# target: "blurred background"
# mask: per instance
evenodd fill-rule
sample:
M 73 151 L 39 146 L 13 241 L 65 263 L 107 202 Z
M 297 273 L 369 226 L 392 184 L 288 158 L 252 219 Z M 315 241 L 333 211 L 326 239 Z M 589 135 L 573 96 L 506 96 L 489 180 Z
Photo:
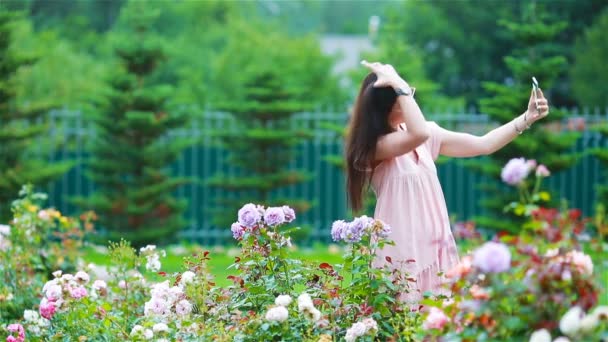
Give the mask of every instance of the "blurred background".
M 503 213 L 504 204 L 517 197 L 517 191 L 500 184 L 500 169 L 510 158 L 525 157 L 547 165 L 552 174 L 546 185 L 552 194 L 542 200 L 581 209 L 585 216 L 601 216 L 607 203 L 608 129 L 608 63 L 608 2 L 597 0 L 523 1 L 440 0 L 418 1 L 334 1 L 312 0 L 266 1 L 160 0 L 152 1 L 103 0 L 0 0 L 0 223 L 9 221 L 11 204 L 23 184 L 31 183 L 49 195 L 49 203 L 68 216 L 92 210 L 97 216 L 95 241 L 125 237 L 135 244 L 189 242 L 211 245 L 222 244 L 231 239 L 230 226 L 242 204 L 289 205 L 296 209 L 300 230 L 297 243 L 329 242 L 332 221 L 351 216 L 346 205 L 342 157 L 343 135 L 358 86 L 365 73 L 357 62 L 364 59 L 393 64 L 406 81 L 417 88 L 416 98 L 427 118 L 447 128 L 480 134 L 524 112 L 531 89 L 531 77 L 535 75 L 553 107 L 550 117 L 494 156 L 466 160 L 438 159 L 439 173 L 453 223 L 473 220 L 479 228 L 491 231 L 517 229 L 518 217 Z M 367 215 L 372 214 L 373 197 L 370 193 Z

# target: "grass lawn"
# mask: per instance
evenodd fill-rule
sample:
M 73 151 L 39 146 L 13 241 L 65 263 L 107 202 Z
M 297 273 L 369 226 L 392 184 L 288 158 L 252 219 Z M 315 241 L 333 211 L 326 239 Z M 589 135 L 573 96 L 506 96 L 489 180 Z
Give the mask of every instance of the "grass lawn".
M 184 257 L 196 252 L 203 252 L 208 250 L 210 259 L 209 266 L 218 286 L 228 285 L 231 282 L 227 279 L 227 275 L 234 274 L 233 270 L 228 268 L 234 261 L 234 257 L 238 255 L 239 250 L 236 246 L 216 247 L 211 247 L 207 248 L 194 245 L 177 246 L 166 247 L 167 257 L 161 259 L 162 267 L 162 271 L 169 273 L 184 271 L 183 264 Z M 318 244 L 313 247 L 301 248 L 293 250 L 291 256 L 298 259 L 307 260 L 318 263 L 326 262 L 332 264 L 338 264 L 342 262 L 343 249 L 333 245 Z M 604 305 L 608 305 L 608 293 L 606 289 L 608 286 L 608 259 L 606 253 L 587 250 L 586 252 L 592 257 L 594 264 L 594 273 L 598 280 L 602 289 L 600 296 L 600 304 Z M 98 248 L 88 247 L 86 250 L 85 260 L 100 265 L 111 265 L 111 261 L 103 249 Z M 460 254 L 463 255 L 468 252 L 468 246 L 460 245 Z

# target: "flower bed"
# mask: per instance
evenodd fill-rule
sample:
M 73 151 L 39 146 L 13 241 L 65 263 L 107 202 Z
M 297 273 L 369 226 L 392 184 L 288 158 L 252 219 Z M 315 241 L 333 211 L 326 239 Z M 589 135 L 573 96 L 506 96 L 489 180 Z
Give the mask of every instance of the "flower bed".
M 397 300 L 409 291 L 412 278 L 396 269 L 371 267 L 377 250 L 390 243 L 391 227 L 378 220 L 363 216 L 350 222 L 336 221 L 331 230 L 332 238 L 347 247 L 342 263 L 315 263 L 290 257 L 291 236 L 296 213 L 288 206 L 267 208 L 253 204 L 243 206 L 231 230 L 241 250 L 231 267 L 230 286 L 218 286 L 209 270 L 210 252 L 197 253 L 184 258 L 183 271 L 171 274 L 162 271 L 164 251 L 150 245 L 136 250 L 126 241 L 110 244 L 107 254 L 113 265 L 103 275 L 77 258 L 83 235 L 90 227 L 91 214 L 78 220 L 66 218 L 56 211 L 40 209 L 41 196 L 28 190 L 14 205 L 15 217 L 8 226 L 0 226 L 0 255 L 5 262 L 0 266 L 3 282 L 0 286 L 1 337 L 7 341 L 42 340 L 57 341 L 62 340 L 247 341 L 373 341 L 442 340 L 446 341 L 511 340 L 552 341 L 551 336 L 573 341 L 607 338 L 608 308 L 597 305 L 600 289 L 593 276 L 596 271 L 590 258 L 580 249 L 579 238 L 587 222 L 574 211 L 543 208 L 531 202 L 508 205 L 509 210 L 521 210 L 527 221 L 519 235 L 499 234 L 490 241 L 483 241 L 470 223 L 464 229 L 469 243 L 477 246 L 453 270 L 446 270 L 445 277 L 450 296 L 426 295 L 419 307 Z M 517 187 L 529 175 L 519 170 Z M 538 187 L 525 197 L 533 200 L 539 191 Z M 537 172 L 535 177 L 545 177 L 544 172 Z

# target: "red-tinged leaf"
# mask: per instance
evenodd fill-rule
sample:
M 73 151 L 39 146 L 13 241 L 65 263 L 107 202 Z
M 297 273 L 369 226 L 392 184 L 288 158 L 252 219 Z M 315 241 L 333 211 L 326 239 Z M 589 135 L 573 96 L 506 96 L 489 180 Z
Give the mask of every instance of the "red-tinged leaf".
M 203 257 L 207 257 L 208 256 L 210 252 L 209 251 L 205 251 Z
M 410 264 L 408 263 L 414 263 L 417 261 L 414 259 L 409 259 L 405 261 L 407 262 L 406 263 Z
M 319 269 L 328 270 L 333 270 L 333 267 L 328 263 L 321 263 L 319 267 L 321 268 Z
M 406 280 L 412 282 L 416 282 L 417 280 L 415 278 L 409 277 L 407 278 L 406 279 Z
M 386 256 L 385 258 L 387 262 L 392 264 L 392 258 L 390 256 Z
M 158 276 L 159 275 L 163 277 L 165 277 L 167 275 L 166 272 L 158 272 Z
M 209 282 L 210 287 L 211 286 L 215 286 L 217 284 L 214 282 Z
M 239 263 L 241 260 L 241 258 L 237 256 L 235 258 L 235 263 Z

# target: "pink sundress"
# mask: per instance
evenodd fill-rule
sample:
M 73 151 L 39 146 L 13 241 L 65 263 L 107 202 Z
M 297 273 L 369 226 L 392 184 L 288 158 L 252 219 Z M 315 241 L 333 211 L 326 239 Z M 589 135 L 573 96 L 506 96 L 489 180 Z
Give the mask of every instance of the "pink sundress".
M 408 153 L 383 161 L 376 167 L 372 180 L 372 186 L 377 196 L 377 200 L 374 217 L 383 221 L 390 225 L 393 230 L 389 238 L 395 242 L 395 246 L 387 246 L 378 252 L 374 265 L 378 267 L 385 265 L 387 255 L 392 259 L 391 267 L 399 267 L 417 280 L 409 286 L 414 290 L 405 296 L 405 300 L 418 300 L 424 292 L 429 291 L 437 293 L 445 279 L 438 273 L 448 271 L 459 262 L 457 248 L 451 231 L 448 213 L 442 189 L 437 174 L 437 170 L 434 162 L 437 158 L 441 142 L 440 130 L 436 123 L 429 121 L 430 136 L 425 143 Z

